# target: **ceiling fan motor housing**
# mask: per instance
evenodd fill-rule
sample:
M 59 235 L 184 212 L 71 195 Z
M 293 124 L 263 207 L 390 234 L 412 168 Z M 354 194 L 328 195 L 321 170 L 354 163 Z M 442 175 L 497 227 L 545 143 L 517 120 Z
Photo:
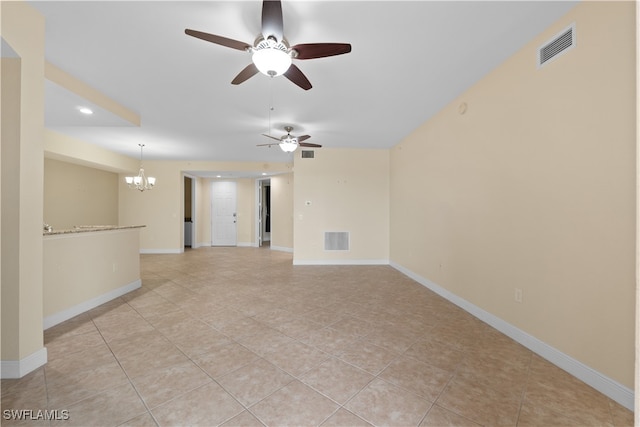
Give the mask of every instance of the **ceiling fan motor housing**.
M 285 126 L 284 128 L 287 133 L 288 134 L 284 135 L 280 138 L 282 142 L 289 143 L 293 143 L 297 144 L 298 140 L 298 138 L 294 136 L 293 136 L 289 133 L 293 130 L 293 126 Z

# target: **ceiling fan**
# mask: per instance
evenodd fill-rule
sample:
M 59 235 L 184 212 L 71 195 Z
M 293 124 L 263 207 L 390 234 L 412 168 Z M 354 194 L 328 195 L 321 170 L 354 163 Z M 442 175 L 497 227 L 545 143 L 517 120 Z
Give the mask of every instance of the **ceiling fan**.
M 290 134 L 293 129 L 293 126 L 285 126 L 285 130 L 287 134 L 279 138 L 270 135 L 264 134 L 262 135 L 280 142 L 277 143 L 259 144 L 256 146 L 266 146 L 270 147 L 272 146 L 279 145 L 282 150 L 286 152 L 292 152 L 296 150 L 298 146 L 303 147 L 308 147 L 319 148 L 323 145 L 309 143 L 302 142 L 310 138 L 310 135 L 304 135 L 297 137 Z
M 282 9 L 280 0 L 264 0 L 262 6 L 262 33 L 256 39 L 253 46 L 243 42 L 216 35 L 189 29 L 185 29 L 185 34 L 213 43 L 243 51 L 251 52 L 253 62 L 246 67 L 235 77 L 231 83 L 237 85 L 247 80 L 259 72 L 272 77 L 282 75 L 303 89 L 309 90 L 312 86 L 308 79 L 296 65 L 292 64 L 292 59 L 298 59 L 302 60 L 334 56 L 351 52 L 351 45 L 343 43 L 321 43 L 299 44 L 290 46 L 283 34 L 283 20 Z

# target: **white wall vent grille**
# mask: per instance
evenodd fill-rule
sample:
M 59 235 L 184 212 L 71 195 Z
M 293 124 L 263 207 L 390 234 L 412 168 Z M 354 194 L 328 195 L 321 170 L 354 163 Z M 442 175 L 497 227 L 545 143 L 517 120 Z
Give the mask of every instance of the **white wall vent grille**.
M 304 158 L 314 158 L 314 151 L 312 150 L 302 150 L 301 153 L 301 157 Z
M 324 249 L 328 251 L 349 251 L 349 232 L 324 232 Z
M 550 61 L 565 53 L 572 48 L 575 47 L 575 22 L 569 26 L 569 27 L 562 31 L 547 42 L 538 49 L 538 69 Z

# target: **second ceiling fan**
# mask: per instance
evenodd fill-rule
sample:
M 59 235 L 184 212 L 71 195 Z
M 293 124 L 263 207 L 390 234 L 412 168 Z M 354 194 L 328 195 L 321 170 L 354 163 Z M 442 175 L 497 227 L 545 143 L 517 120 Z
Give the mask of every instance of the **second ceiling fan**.
M 285 130 L 287 134 L 279 138 L 271 136 L 272 135 L 263 134 L 263 136 L 279 141 L 278 143 L 260 144 L 257 146 L 267 146 L 269 147 L 277 145 L 285 152 L 292 152 L 296 150 L 299 145 L 301 147 L 318 148 L 322 147 L 322 145 L 310 143 L 302 142 L 310 138 L 310 135 L 304 135 L 297 137 L 290 134 L 293 129 L 293 126 L 285 126 Z
M 262 6 L 262 34 L 257 37 L 253 45 L 224 37 L 190 29 L 185 30 L 185 34 L 213 43 L 238 50 L 251 52 L 253 62 L 246 67 L 235 77 L 231 83 L 236 85 L 244 82 L 259 72 L 271 76 L 283 75 L 288 79 L 303 89 L 309 90 L 312 86 L 308 79 L 296 65 L 292 63 L 292 59 L 298 59 L 302 60 L 334 56 L 351 52 L 351 45 L 346 43 L 312 43 L 290 46 L 283 33 L 283 19 L 281 2 L 277 0 L 264 0 Z

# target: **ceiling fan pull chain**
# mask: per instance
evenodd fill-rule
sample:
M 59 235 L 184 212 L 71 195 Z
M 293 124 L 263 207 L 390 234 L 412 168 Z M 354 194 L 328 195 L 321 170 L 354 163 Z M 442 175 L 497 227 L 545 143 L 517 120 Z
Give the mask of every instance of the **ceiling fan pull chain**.
M 273 109 L 274 111 L 273 102 L 273 77 L 270 78 L 269 87 L 269 101 L 268 122 L 268 126 L 269 124 L 268 130 L 268 134 L 271 135 L 271 116 Z

